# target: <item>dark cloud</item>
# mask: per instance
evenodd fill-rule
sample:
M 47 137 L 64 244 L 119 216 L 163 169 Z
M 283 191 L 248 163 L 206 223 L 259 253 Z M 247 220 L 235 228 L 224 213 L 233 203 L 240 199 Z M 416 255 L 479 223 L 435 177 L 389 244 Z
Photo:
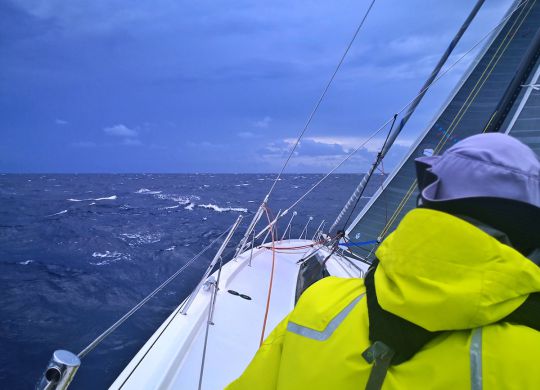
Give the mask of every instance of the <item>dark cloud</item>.
M 336 2 L 314 0 L 261 2 L 252 0 L 157 0 L 150 2 L 115 1 L 7 0 L 0 3 L 0 156 L 0 171 L 192 171 L 276 171 L 284 161 L 289 139 L 298 135 L 367 6 L 355 0 Z M 304 140 L 291 164 L 291 170 L 324 171 L 345 154 L 346 145 L 315 141 L 338 134 L 343 137 L 366 137 L 414 95 L 472 6 L 470 1 L 436 2 L 425 0 L 378 2 L 308 131 L 309 139 Z M 454 85 L 460 74 L 447 76 L 412 119 L 403 136 L 412 139 L 421 131 Z M 485 8 L 457 51 L 463 51 L 495 25 L 512 0 L 492 0 Z M 367 168 L 372 153 L 362 150 L 349 169 L 355 171 Z M 102 129 L 128 124 L 113 136 Z

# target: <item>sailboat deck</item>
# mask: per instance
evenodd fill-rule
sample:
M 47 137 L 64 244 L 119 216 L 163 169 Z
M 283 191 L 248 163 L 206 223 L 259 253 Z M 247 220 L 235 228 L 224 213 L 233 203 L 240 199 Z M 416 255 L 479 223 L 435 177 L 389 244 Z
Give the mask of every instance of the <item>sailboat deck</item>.
M 255 248 L 250 265 L 251 251 L 247 251 L 223 266 L 213 317 L 213 324 L 209 328 L 201 389 L 221 389 L 241 374 L 259 347 L 264 319 L 272 265 L 272 250 L 265 248 Z M 181 306 L 173 312 L 137 354 L 113 384 L 110 389 L 195 389 L 199 387 L 208 312 L 211 306 L 212 289 L 201 289 L 185 315 L 180 313 Z M 272 292 L 267 321 L 265 336 L 294 308 L 297 279 L 299 267 L 298 261 L 313 249 L 303 248 L 276 253 Z M 346 263 L 333 259 L 327 263 L 332 274 L 350 277 L 359 274 L 355 268 Z M 286 240 L 277 244 L 281 247 L 296 247 L 314 243 L 306 240 Z M 231 294 L 229 290 L 249 296 L 250 300 Z M 328 256 L 327 248 L 321 248 L 317 253 Z M 217 279 L 217 272 L 212 275 Z

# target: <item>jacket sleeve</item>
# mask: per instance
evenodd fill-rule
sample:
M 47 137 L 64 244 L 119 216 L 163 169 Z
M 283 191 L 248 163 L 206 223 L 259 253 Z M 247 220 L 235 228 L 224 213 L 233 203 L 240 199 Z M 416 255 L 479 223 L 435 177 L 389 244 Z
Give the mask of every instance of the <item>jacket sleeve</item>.
M 287 327 L 289 315 L 281 321 L 265 340 L 246 369 L 240 377 L 226 387 L 226 390 L 275 390 L 277 387 L 277 382 L 279 373 L 283 343 Z

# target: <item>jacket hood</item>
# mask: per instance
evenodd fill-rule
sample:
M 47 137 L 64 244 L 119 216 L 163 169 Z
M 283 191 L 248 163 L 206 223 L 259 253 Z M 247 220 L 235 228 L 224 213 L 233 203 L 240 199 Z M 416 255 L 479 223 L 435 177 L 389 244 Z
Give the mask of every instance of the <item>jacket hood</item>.
M 415 209 L 407 214 L 396 229 L 381 245 L 376 253 L 380 263 L 375 273 L 375 282 L 378 300 L 382 308 L 430 331 L 469 329 L 497 322 L 518 308 L 531 293 L 540 291 L 540 268 L 513 248 L 498 241 L 472 224 L 449 214 L 429 209 Z

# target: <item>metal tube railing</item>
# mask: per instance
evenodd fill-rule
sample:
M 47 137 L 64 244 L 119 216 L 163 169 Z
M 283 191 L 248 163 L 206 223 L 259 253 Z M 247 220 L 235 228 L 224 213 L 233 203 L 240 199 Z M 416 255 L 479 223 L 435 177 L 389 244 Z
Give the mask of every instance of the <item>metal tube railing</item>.
M 265 209 L 267 205 L 268 199 L 268 194 L 259 207 L 243 237 L 241 241 L 236 250 L 234 257 L 235 259 L 242 252 L 246 245 L 250 236 L 254 230 L 257 224 L 262 216 Z
M 302 237 L 304 234 L 305 232 L 305 236 L 307 239 L 307 229 L 309 225 L 309 224 L 313 219 L 314 218 L 310 216 L 306 224 L 299 237 L 299 239 L 302 239 Z
M 285 230 L 281 238 L 281 241 L 283 241 L 285 237 L 288 230 L 291 229 L 292 231 L 292 222 L 294 218 L 297 214 L 297 213 L 298 212 L 294 211 Z M 290 237 L 290 232 L 289 234 L 289 239 Z
M 226 238 L 221 245 L 218 251 L 211 262 L 209 266 L 205 272 L 199 283 L 190 295 L 180 313 L 186 315 L 188 310 L 196 296 L 210 274 L 212 270 L 217 263 L 220 259 L 222 254 L 233 235 L 236 229 L 242 220 L 242 216 L 240 215 L 235 222 L 229 232 Z
M 318 227 L 315 232 L 312 238 L 313 241 L 318 240 L 318 234 L 320 234 L 325 223 L 325 220 L 323 219 Z

